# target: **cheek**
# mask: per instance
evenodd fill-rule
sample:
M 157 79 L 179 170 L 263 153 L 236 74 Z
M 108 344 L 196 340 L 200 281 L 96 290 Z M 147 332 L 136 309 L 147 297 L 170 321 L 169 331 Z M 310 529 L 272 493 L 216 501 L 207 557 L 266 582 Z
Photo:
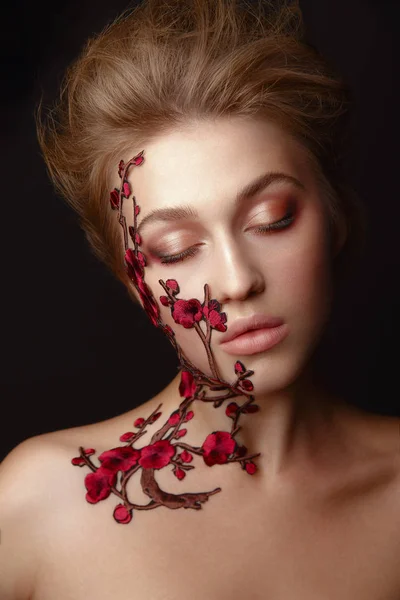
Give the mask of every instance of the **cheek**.
M 275 276 L 279 284 L 280 292 L 296 313 L 300 313 L 312 320 L 317 327 L 326 318 L 330 308 L 332 296 L 331 260 L 329 246 L 329 241 L 322 217 L 315 215 L 310 217 L 304 227 L 298 230 L 293 238 L 292 243 L 275 263 Z
M 145 279 L 146 283 L 150 288 L 159 307 L 160 311 L 160 316 L 164 324 L 170 326 L 175 335 L 175 339 L 187 358 L 208 376 L 212 376 L 207 357 L 204 345 L 198 332 L 195 327 L 185 328 L 183 325 L 176 323 L 172 315 L 171 308 L 161 304 L 160 297 L 165 295 L 165 290 L 159 282 L 160 277 L 164 282 L 169 279 L 176 279 L 180 288 L 177 298 L 187 300 L 195 297 L 201 303 L 203 303 L 204 297 L 204 284 L 196 280 L 196 284 L 192 286 L 188 283 L 187 278 L 182 272 L 179 277 L 175 277 L 173 268 L 164 273 L 157 267 L 152 268 L 149 264 L 145 271 Z M 198 325 L 206 336 L 206 325 L 204 321 L 200 321 Z M 213 337 L 214 331 L 211 329 L 211 348 L 213 348 Z

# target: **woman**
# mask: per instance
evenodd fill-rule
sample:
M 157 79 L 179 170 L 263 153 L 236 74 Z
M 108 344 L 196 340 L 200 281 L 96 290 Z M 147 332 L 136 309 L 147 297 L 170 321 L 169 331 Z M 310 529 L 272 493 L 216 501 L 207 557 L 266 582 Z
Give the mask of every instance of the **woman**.
M 148 0 L 92 39 L 67 76 L 57 111 L 38 124 L 39 140 L 53 182 L 79 214 L 90 245 L 142 307 L 154 326 L 161 328 L 177 352 L 181 368 L 167 387 L 145 404 L 109 420 L 30 438 L 12 450 L 0 467 L 1 597 L 7 599 L 160 598 L 327 598 L 399 600 L 400 484 L 397 419 L 367 414 L 346 404 L 326 387 L 315 366 L 317 350 L 330 315 L 334 295 L 361 251 L 364 227 L 362 206 L 343 180 L 340 161 L 349 101 L 347 88 L 331 67 L 304 42 L 299 6 L 248 5 L 220 0 Z

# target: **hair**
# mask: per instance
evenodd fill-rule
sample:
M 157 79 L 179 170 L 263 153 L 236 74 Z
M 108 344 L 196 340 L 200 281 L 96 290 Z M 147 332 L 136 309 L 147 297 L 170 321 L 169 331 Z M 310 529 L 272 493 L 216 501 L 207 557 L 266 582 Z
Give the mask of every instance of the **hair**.
M 345 278 L 363 251 L 366 235 L 366 211 L 356 192 L 346 180 L 343 157 L 345 153 L 352 95 L 349 87 L 333 66 L 305 41 L 305 29 L 298 1 L 287 0 L 247 2 L 243 0 L 146 0 L 133 8 L 129 8 L 97 35 L 89 39 L 80 55 L 67 70 L 56 103 L 48 109 L 43 109 L 43 99 L 39 102 L 36 115 L 38 139 L 51 178 L 57 190 L 77 214 L 92 251 L 126 287 L 132 300 L 136 302 L 125 268 L 120 225 L 110 207 L 109 196 L 119 161 L 132 145 L 141 150 L 151 140 L 192 122 L 229 116 L 266 118 L 278 125 L 300 142 L 307 152 L 321 188 L 329 217 L 329 229 L 334 237 L 340 222 L 344 222 L 348 233 L 344 245 L 334 261 L 335 281 Z

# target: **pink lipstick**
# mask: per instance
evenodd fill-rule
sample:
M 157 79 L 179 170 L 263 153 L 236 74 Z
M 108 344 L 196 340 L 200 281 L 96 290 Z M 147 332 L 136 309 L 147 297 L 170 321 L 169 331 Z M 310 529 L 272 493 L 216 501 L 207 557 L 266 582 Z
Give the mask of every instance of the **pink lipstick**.
M 250 355 L 265 351 L 273 347 L 285 338 L 288 334 L 288 326 L 281 318 L 275 317 L 270 317 L 260 314 L 255 314 L 248 318 L 236 320 L 221 339 L 220 344 L 221 348 L 229 354 Z

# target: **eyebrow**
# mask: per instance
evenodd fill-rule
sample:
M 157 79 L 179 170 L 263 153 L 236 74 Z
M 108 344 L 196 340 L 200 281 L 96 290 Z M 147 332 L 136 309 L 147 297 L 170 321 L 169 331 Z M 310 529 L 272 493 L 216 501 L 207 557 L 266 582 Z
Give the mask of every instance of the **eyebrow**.
M 304 191 L 306 188 L 299 180 L 294 177 L 281 172 L 268 172 L 259 176 L 254 180 L 248 184 L 237 193 L 234 202 L 235 208 L 244 201 L 251 198 L 274 183 L 289 183 Z M 170 222 L 182 220 L 186 218 L 189 219 L 199 220 L 199 215 L 197 210 L 186 204 L 181 206 L 154 209 L 148 213 L 142 220 L 137 229 L 138 234 L 144 227 L 144 226 L 157 221 Z

